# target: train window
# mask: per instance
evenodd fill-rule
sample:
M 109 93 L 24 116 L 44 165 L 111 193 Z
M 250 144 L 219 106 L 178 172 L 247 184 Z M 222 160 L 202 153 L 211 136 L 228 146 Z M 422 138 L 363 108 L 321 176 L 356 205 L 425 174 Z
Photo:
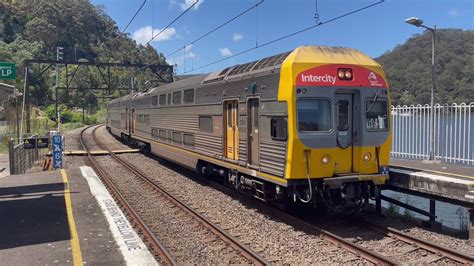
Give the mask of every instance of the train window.
M 144 123 L 144 115 L 138 115 L 138 123 L 142 123 L 140 124 Z
M 159 138 L 162 140 L 167 140 L 167 134 L 166 130 L 159 130 Z
M 165 106 L 166 104 L 166 94 L 161 94 L 159 100 L 159 105 L 161 106 Z
M 174 92 L 173 95 L 173 104 L 181 104 L 181 95 L 182 97 L 181 91 L 177 91 L 179 92 Z
M 212 117 L 210 116 L 200 116 L 199 119 L 199 127 L 200 131 L 208 132 L 212 132 L 213 130 L 213 124 Z
M 286 140 L 287 138 L 287 122 L 285 118 L 271 118 L 271 136 L 273 140 Z
M 183 143 L 186 145 L 190 146 L 194 146 L 194 136 L 190 134 L 183 134 Z
M 149 115 L 144 115 L 144 124 L 149 125 L 150 123 Z
M 180 144 L 182 143 L 181 134 L 182 133 L 177 132 L 173 132 L 172 135 L 172 139 L 174 143 Z
M 375 131 L 388 130 L 389 125 L 388 116 L 388 104 L 386 99 L 372 101 L 372 99 L 366 101 L 366 126 L 367 130 L 371 131 Z
M 194 89 L 188 89 L 190 90 L 186 90 L 184 91 L 183 102 L 186 103 L 193 103 L 194 101 Z
M 337 127 L 339 131 L 347 131 L 349 128 L 349 102 L 345 100 L 341 100 L 337 102 L 337 107 L 338 113 L 337 115 L 338 119 L 337 123 Z
M 157 138 L 159 137 L 158 129 L 154 128 L 152 128 L 151 133 L 152 137 Z
M 332 129 L 331 120 L 331 116 L 330 101 L 323 99 L 302 99 L 298 101 L 298 127 L 299 131 L 306 132 L 327 132 Z
M 158 96 L 153 96 L 152 99 L 152 106 L 157 106 L 158 104 Z

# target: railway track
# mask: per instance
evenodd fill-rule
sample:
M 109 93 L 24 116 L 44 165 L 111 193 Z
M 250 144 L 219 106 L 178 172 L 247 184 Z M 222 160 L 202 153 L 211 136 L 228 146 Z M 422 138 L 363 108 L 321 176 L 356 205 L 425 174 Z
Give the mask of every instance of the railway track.
M 177 264 L 161 243 L 155 236 L 119 191 L 112 182 L 109 176 L 95 160 L 91 154 L 89 149 L 84 139 L 84 132 L 93 126 L 90 126 L 83 129 L 80 134 L 80 142 L 82 147 L 87 153 L 87 160 L 91 166 L 102 180 L 104 184 L 111 193 L 116 202 L 122 207 L 128 216 L 132 224 L 142 236 L 151 252 L 165 265 L 177 265 Z
M 108 152 L 109 155 L 117 162 L 129 171 L 138 177 L 142 181 L 157 192 L 166 200 L 172 204 L 178 209 L 187 215 L 193 220 L 198 222 L 202 226 L 204 227 L 206 232 L 212 234 L 215 238 L 223 241 L 227 247 L 231 247 L 238 254 L 244 258 L 248 263 L 258 265 L 268 265 L 269 262 L 249 248 L 215 224 L 190 207 L 173 196 L 160 186 L 154 182 L 145 174 L 136 167 L 125 160 L 124 160 L 112 152 L 109 148 L 104 146 L 96 136 L 95 131 L 99 127 L 95 127 L 92 132 L 92 136 L 97 145 Z M 185 217 L 181 217 L 181 219 L 186 219 Z
M 360 223 L 359 222 L 359 226 L 368 228 L 368 229 L 373 231 L 384 235 L 391 238 L 395 241 L 401 241 L 408 244 L 413 246 L 414 250 L 419 249 L 423 249 L 432 253 L 429 257 L 424 259 L 421 263 L 435 263 L 446 258 L 455 262 L 470 265 L 474 265 L 474 257 L 458 252 L 455 250 L 412 236 L 401 231 L 390 227 L 384 227 L 365 221 Z

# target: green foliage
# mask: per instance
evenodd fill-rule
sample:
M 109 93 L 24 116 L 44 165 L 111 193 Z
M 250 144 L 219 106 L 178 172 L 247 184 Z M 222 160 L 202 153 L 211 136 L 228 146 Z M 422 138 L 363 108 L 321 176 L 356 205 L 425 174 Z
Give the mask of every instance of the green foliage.
M 127 35 L 120 32 L 116 24 L 105 12 L 103 7 L 93 5 L 87 0 L 72 1 L 68 0 L 32 0 L 30 1 L 0 1 L 0 61 L 14 61 L 17 65 L 17 71 L 19 78 L 15 81 L 7 81 L 21 90 L 23 86 L 24 73 L 23 64 L 24 59 L 56 59 L 56 46 L 64 47 L 64 59 L 95 62 L 166 63 L 163 55 L 150 46 L 139 45 Z M 111 68 L 110 91 L 99 90 L 95 88 L 106 88 L 108 82 L 102 76 L 97 68 L 80 66 L 71 82 L 72 73 L 76 70 L 74 66 L 69 66 L 68 73 L 63 66 L 60 73 L 60 87 L 75 87 L 81 89 L 75 90 L 69 90 L 61 89 L 59 93 L 61 103 L 69 109 L 76 107 L 97 110 L 99 106 L 99 96 L 120 96 L 129 92 L 126 90 L 119 91 L 113 90 L 121 85 L 125 87 L 130 86 L 129 69 L 123 68 Z M 30 93 L 32 102 L 36 105 L 44 107 L 54 103 L 55 68 L 53 66 L 40 75 L 45 69 L 46 65 L 38 66 L 33 65 L 30 70 Z M 137 89 L 145 88 L 145 81 L 156 78 L 150 70 L 138 72 L 135 77 L 138 81 Z M 76 119 L 65 110 L 65 119 Z
M 404 44 L 398 46 L 376 59 L 383 67 L 388 79 L 392 92 L 393 100 L 392 104 L 399 105 L 422 104 L 426 104 L 430 102 L 431 81 L 431 65 L 432 37 L 431 32 L 427 31 L 420 35 L 415 35 Z M 471 73 L 474 68 L 474 30 L 443 29 L 436 31 L 436 79 L 435 102 L 442 104 L 449 103 L 474 102 L 474 75 Z

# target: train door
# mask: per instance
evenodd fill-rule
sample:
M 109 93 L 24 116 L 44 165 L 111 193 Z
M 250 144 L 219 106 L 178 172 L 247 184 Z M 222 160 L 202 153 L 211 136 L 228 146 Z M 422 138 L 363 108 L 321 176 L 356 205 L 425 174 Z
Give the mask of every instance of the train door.
M 224 121 L 225 125 L 224 128 L 226 129 L 224 133 L 225 137 L 224 143 L 225 145 L 225 149 L 224 153 L 225 157 L 234 160 L 238 160 L 238 150 L 239 132 L 237 120 L 238 120 L 238 100 L 231 100 L 229 101 L 225 101 L 223 106 L 224 114 Z
M 336 168 L 337 173 L 347 173 L 353 171 L 353 132 L 354 128 L 353 123 L 353 94 L 336 94 L 336 103 L 337 127 L 336 129 L 337 143 L 340 149 L 341 154 L 340 155 L 341 160 L 337 162 L 338 167 Z
M 259 98 L 250 98 L 247 103 L 247 119 L 248 123 L 247 128 L 247 153 L 248 163 L 255 166 L 259 164 Z
M 131 108 L 130 121 L 130 134 L 134 134 L 135 132 L 136 121 L 135 116 L 135 109 L 133 108 Z

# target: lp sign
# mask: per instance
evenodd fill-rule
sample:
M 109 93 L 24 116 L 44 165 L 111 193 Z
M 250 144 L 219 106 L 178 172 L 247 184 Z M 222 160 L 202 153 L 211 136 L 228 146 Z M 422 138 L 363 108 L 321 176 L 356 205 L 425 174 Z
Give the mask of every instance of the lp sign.
M 62 168 L 62 136 L 59 134 L 55 134 L 57 135 L 53 135 L 53 167 L 54 169 L 58 169 Z
M 4 62 L 0 62 L 0 79 L 15 79 L 16 77 L 16 71 L 15 64 L 13 63 Z

